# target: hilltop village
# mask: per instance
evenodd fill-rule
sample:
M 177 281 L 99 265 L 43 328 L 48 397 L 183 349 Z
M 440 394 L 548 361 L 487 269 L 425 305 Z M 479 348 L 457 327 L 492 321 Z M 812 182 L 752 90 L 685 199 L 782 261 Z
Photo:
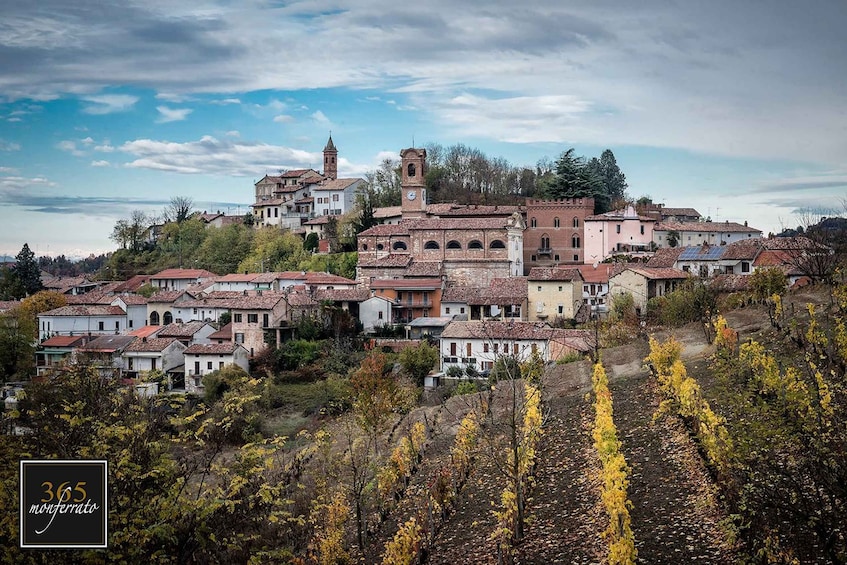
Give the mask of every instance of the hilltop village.
M 783 238 L 763 239 L 761 231 L 745 223 L 707 221 L 693 208 L 633 204 L 597 215 L 593 198 L 546 200 L 529 198 L 521 205 L 428 204 L 426 185 L 427 154 L 425 149 L 410 148 L 400 151 L 402 205 L 372 211 L 376 224 L 357 234 L 358 259 L 355 279 L 319 272 L 244 272 L 220 276 L 204 269 L 170 269 L 117 282 L 44 277 L 44 287 L 65 294 L 67 305 L 39 313 L 36 375 L 42 375 L 73 353 L 93 357 L 132 380 L 152 370 L 167 374 L 165 388 L 202 393 L 202 377 L 231 363 L 249 371 L 251 359 L 290 338 L 299 321 L 320 316 L 329 307 L 349 313 L 365 335 L 384 335 L 388 327 L 411 344 L 425 337 L 438 342 L 439 360 L 434 375 L 471 367 L 488 372 L 501 352 L 524 356 L 539 350 L 549 362 L 569 353 L 590 351 L 594 345 L 590 330 L 573 328 L 607 314 L 615 296 L 630 295 L 637 317 L 646 316 L 649 299 L 666 295 L 691 277 L 701 277 L 724 289 L 741 290 L 757 269 L 779 267 L 792 285 L 804 278 Z M 331 219 L 354 211 L 364 178 L 337 178 L 338 150 L 330 137 L 323 151 L 323 173 L 312 169 L 288 170 L 256 181 L 252 213 L 256 230 L 289 230 L 304 237 L 316 233 L 319 253 L 328 251 L 326 227 Z M 241 217 L 205 213 L 199 216 L 211 228 L 241 221 Z M 157 291 L 147 298 L 135 292 L 145 284 Z

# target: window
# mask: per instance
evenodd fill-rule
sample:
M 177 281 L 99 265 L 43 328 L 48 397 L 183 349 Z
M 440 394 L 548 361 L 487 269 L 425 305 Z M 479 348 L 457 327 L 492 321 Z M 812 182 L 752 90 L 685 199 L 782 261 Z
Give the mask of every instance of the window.
M 457 352 L 457 345 L 455 342 L 451 342 L 450 345 L 450 355 L 452 356 L 456 356 Z
M 381 320 L 383 319 L 383 311 L 379 311 L 378 314 L 378 319 Z
M 558 291 L 561 292 L 563 291 L 563 286 L 559 285 L 561 286 L 558 286 Z
M 163 319 L 163 323 L 166 325 L 173 323 L 173 317 L 171 312 L 167 310 L 164 314 Z
M 193 314 L 195 314 L 196 315 L 198 311 L 197 308 L 193 308 Z
M 263 327 L 269 327 L 269 314 L 265 313 L 263 315 Z
M 460 308 L 460 313 L 463 314 L 465 314 L 465 308 L 463 307 Z
M 579 236 L 575 234 L 572 238 L 572 248 L 577 249 L 581 247 L 581 240 Z
M 741 269 L 742 273 L 749 273 L 750 271 L 750 263 L 745 261 L 741 263 Z
M 446 307 L 445 309 L 445 313 L 448 314 L 450 314 L 450 307 Z
M 219 363 L 219 369 L 223 369 L 225 365 L 225 362 L 221 361 Z
M 564 305 L 560 304 L 558 306 L 558 314 L 561 315 L 563 314 L 563 306 Z
M 473 249 L 480 250 L 484 248 L 482 244 L 479 240 L 471 240 L 468 245 L 468 249 Z
M 621 233 L 621 227 L 618 223 L 618 225 L 616 225 L 616 233 L 619 234 Z
M 104 323 L 105 322 L 101 321 L 99 322 L 98 323 L 98 330 L 100 331 L 104 331 Z
M 644 225 L 641 225 L 640 228 L 640 234 L 643 235 L 645 234 L 645 229 Z
M 242 321 L 242 314 L 240 313 L 237 313 L 233 314 L 233 321 L 236 323 L 241 323 Z
M 133 320 L 131 319 L 129 319 L 128 324 L 129 324 L 129 328 L 133 328 Z
M 574 217 L 572 223 L 572 227 L 575 228 L 579 228 L 579 219 L 578 217 Z
M 208 370 L 212 370 L 213 368 L 213 363 L 212 361 L 208 361 L 207 364 L 207 368 Z
M 368 250 L 368 246 L 367 244 L 363 244 L 362 247 L 362 251 L 366 251 Z
M 537 291 L 540 292 L 541 292 L 542 288 L 540 285 L 538 286 L 537 287 Z
M 243 344 L 244 342 L 244 333 L 236 333 L 234 334 L 235 342 L 239 344 Z
M 200 374 L 201 370 L 200 367 L 200 363 L 199 361 L 195 361 L 194 366 L 194 370 L 195 374 Z
M 384 245 L 380 243 L 381 244 L 377 244 L 377 249 L 378 251 L 382 251 L 384 249 Z
M 120 325 L 119 321 L 115 321 L 115 329 L 117 333 L 120 329 Z
M 549 236 L 546 235 L 541 237 L 541 250 L 549 252 L 550 248 L 550 240 Z
M 499 345 L 498 343 L 494 343 L 493 346 L 493 350 L 494 354 L 497 354 L 499 349 Z
M 458 241 L 454 240 L 452 240 L 447 243 L 446 248 L 449 249 L 462 249 L 461 245 Z
M 503 241 L 494 239 L 496 240 L 491 241 L 490 245 L 489 246 L 490 249 L 505 249 L 506 247 Z
M 425 243 L 424 249 L 429 250 L 437 250 L 440 248 L 439 244 L 435 241 L 434 240 L 430 240 Z
M 279 213 L 279 208 L 274 208 L 274 216 L 275 218 L 278 217 Z
M 554 257 L 555 262 L 560 260 L 560 257 L 557 253 Z
M 559 228 L 560 226 L 560 221 L 559 217 L 555 217 L 554 220 L 554 228 Z
M 407 176 L 410 177 L 415 177 L 416 175 L 416 168 L 414 163 L 410 163 L 407 168 Z
M 128 357 L 127 361 L 128 363 L 128 370 L 131 371 L 134 369 L 134 360 L 132 357 Z
M 583 288 L 583 292 L 587 293 L 589 292 L 589 288 L 588 285 L 584 285 Z
M 332 201 L 335 202 L 339 201 L 339 195 L 337 194 L 333 194 L 332 197 Z
M 573 261 L 578 262 L 579 262 L 579 256 L 578 254 L 574 254 L 573 257 Z
M 534 217 L 532 217 L 530 221 L 530 227 L 532 228 L 536 228 L 537 226 L 537 219 Z
M 536 255 L 531 255 L 531 261 L 533 261 L 533 262 L 537 260 L 537 259 Z
M 150 318 L 150 325 L 157 326 L 160 324 L 160 318 L 158 312 L 153 312 L 151 313 Z
M 484 343 L 483 346 L 483 351 L 484 353 L 488 353 L 489 351 L 489 345 L 488 343 Z
M 247 322 L 250 323 L 258 323 L 258 314 L 256 313 L 248 313 L 247 316 Z
M 155 358 L 152 358 L 151 361 L 151 370 L 154 370 L 154 372 L 157 368 L 157 362 Z
M 394 250 L 407 250 L 407 246 L 405 242 L 402 241 L 398 241 L 393 243 L 392 248 Z
M 466 346 L 466 355 L 467 357 L 471 357 L 472 355 L 472 345 L 471 343 L 467 343 Z

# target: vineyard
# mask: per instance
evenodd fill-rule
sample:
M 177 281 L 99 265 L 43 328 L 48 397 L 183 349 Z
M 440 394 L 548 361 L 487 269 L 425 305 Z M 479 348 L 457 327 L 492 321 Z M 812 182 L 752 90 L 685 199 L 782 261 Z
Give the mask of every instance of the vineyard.
M 544 367 L 537 357 L 524 364 L 504 364 L 506 376 L 487 390 L 419 404 L 392 374 L 390 360 L 373 351 L 351 378 L 355 399 L 349 412 L 323 419 L 320 428 L 294 438 L 282 452 L 276 444 L 250 444 L 233 452 L 222 450 L 207 480 L 187 479 L 188 490 L 195 491 L 196 516 L 210 515 L 207 523 L 250 524 L 251 537 L 235 533 L 216 544 L 194 547 L 187 533 L 182 561 L 319 564 L 367 563 L 402 564 L 709 563 L 846 563 L 847 405 L 844 376 L 847 365 L 847 293 L 816 291 L 807 295 L 778 296 L 716 317 L 707 329 L 698 323 L 633 339 L 629 344 L 601 350 L 599 362 L 584 360 Z M 184 420 L 192 436 L 210 442 L 234 426 L 245 399 L 232 397 L 221 424 L 200 413 Z M 163 551 L 154 562 L 171 563 Z M 233 491 L 242 497 L 230 504 Z M 191 429 L 191 419 L 204 423 Z

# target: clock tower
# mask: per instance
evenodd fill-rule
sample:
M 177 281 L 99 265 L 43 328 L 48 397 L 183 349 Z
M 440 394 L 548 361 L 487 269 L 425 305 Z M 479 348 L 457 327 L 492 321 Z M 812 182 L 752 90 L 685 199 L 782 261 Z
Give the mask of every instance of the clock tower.
M 413 148 L 401 150 L 401 209 L 403 218 L 426 218 L 426 194 L 425 185 L 426 163 L 426 150 Z

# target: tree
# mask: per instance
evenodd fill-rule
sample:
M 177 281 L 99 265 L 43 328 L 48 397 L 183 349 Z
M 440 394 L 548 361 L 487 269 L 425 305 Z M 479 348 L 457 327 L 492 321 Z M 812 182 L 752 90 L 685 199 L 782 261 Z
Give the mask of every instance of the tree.
M 611 203 L 626 199 L 626 190 L 628 186 L 626 180 L 625 175 L 620 171 L 613 153 L 610 149 L 605 149 L 601 155 L 600 159 L 593 158 L 589 161 L 588 166 L 594 176 L 598 177 L 601 181 L 602 189 L 595 198 L 595 203 L 599 199 L 600 206 L 595 206 L 595 212 L 602 213 L 609 210 Z
M 0 315 L 0 381 L 19 381 L 28 380 L 34 373 L 34 366 L 37 326 L 35 321 L 22 308 L 18 307 Z
M 323 231 L 324 233 L 324 239 L 326 239 L 328 243 L 328 252 L 331 253 L 338 251 L 339 239 L 339 234 L 338 219 L 334 216 L 329 216 Z
M 202 243 L 193 255 L 194 263 L 197 267 L 206 269 L 219 274 L 227 274 L 236 272 L 238 266 L 250 252 L 254 230 L 242 224 L 233 224 L 218 228 L 212 227 L 205 229 L 206 233 Z
M 34 294 L 43 288 L 41 280 L 40 268 L 34 254 L 30 249 L 27 243 L 24 243 L 22 249 L 16 256 L 16 263 L 13 269 L 15 275 L 19 281 L 26 295 Z
M 316 232 L 310 232 L 306 237 L 304 241 L 303 246 L 305 250 L 313 253 L 317 251 L 319 247 L 319 238 Z
M 184 196 L 175 196 L 170 199 L 170 204 L 165 208 L 164 215 L 164 221 L 167 222 L 171 221 L 179 224 L 186 220 L 192 215 L 194 203 L 190 197 Z
M 377 351 L 372 351 L 364 360 L 359 368 L 353 375 L 350 380 L 354 398 L 354 409 L 358 424 L 366 434 L 374 440 L 375 444 L 379 434 L 385 431 L 385 427 L 400 399 L 400 390 L 396 380 L 389 370 L 389 365 L 386 355 Z
M 426 375 L 435 367 L 439 357 L 438 349 L 430 345 L 426 342 L 422 342 L 418 346 L 405 348 L 400 354 L 399 360 L 402 367 L 418 386 L 423 386 Z
M 680 235 L 678 231 L 674 230 L 670 230 L 667 235 L 667 240 L 669 247 L 674 248 L 678 245 L 680 239 Z
M 576 155 L 574 148 L 570 148 L 562 154 L 556 162 L 555 176 L 548 186 L 546 196 L 557 199 L 574 198 L 596 198 L 600 196 L 602 201 L 602 180 L 593 173 L 591 169 L 586 166 L 583 158 Z M 595 211 L 597 211 L 597 205 L 595 201 Z
M 139 210 L 134 210 L 128 219 L 122 219 L 117 221 L 110 238 L 123 249 L 127 249 L 133 252 L 139 252 L 143 247 L 145 236 L 149 227 L 151 220 L 145 213 Z
M 16 275 L 13 269 L 4 266 L 0 268 L 0 300 L 15 300 L 27 294 L 20 280 Z
M 775 294 L 782 295 L 787 291 L 787 278 L 784 272 L 775 266 L 770 268 L 757 268 L 750 276 L 750 287 L 753 292 L 754 299 L 761 302 L 769 298 Z
M 251 252 L 238 264 L 237 272 L 250 272 L 254 273 L 263 272 L 293 270 L 298 269 L 300 264 L 309 260 L 309 255 L 303 248 L 303 242 L 300 237 L 290 232 L 272 228 L 264 228 L 257 231 L 253 236 L 253 244 Z

